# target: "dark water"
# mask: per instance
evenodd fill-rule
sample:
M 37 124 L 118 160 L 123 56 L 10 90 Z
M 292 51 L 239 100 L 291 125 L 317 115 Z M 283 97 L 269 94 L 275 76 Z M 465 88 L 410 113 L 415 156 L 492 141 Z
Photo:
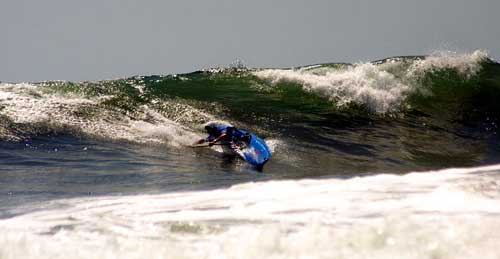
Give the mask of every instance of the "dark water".
M 89 197 L 107 195 L 153 194 L 158 193 L 181 191 L 203 190 L 226 187 L 248 181 L 258 181 L 274 178 L 271 173 L 262 174 L 253 170 L 241 162 L 227 161 L 219 154 L 205 151 L 177 150 L 161 147 L 147 147 L 126 143 L 98 142 L 66 135 L 36 137 L 25 142 L 2 142 L 0 146 L 0 162 L 3 166 L 0 170 L 0 195 L 5 198 L 1 201 L 2 217 L 10 216 L 18 210 L 30 210 L 30 205 L 38 208 L 45 202 L 55 199 L 78 197 Z

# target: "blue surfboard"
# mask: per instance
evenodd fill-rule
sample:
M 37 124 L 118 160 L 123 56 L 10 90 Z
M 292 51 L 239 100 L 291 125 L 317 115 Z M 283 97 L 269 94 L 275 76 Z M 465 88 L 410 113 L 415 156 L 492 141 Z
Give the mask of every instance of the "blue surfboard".
M 238 130 L 241 132 L 246 133 L 250 135 L 250 140 L 245 147 L 240 150 L 239 154 L 245 161 L 254 166 L 259 170 L 261 170 L 266 162 L 270 159 L 272 155 L 270 150 L 268 146 L 266 145 L 265 141 L 258 137 L 254 134 L 247 132 L 243 130 Z

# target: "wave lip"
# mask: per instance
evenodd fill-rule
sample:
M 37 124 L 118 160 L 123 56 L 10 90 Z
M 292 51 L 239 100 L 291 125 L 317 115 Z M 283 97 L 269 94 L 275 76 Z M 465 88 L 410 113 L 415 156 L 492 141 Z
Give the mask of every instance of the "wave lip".
M 417 61 L 413 66 L 410 71 L 415 74 L 419 74 L 419 72 L 428 72 L 433 70 L 448 69 L 453 69 L 457 71 L 462 75 L 469 77 L 476 75 L 482 68 L 481 64 L 485 61 L 490 59 L 487 52 L 483 50 L 476 50 L 475 52 L 469 53 L 464 54 L 450 51 L 437 51 L 426 57 L 425 59 Z
M 341 71 L 331 71 L 319 76 L 313 72 L 306 70 L 285 70 L 277 69 L 257 71 L 255 75 L 274 84 L 281 82 L 287 82 L 298 83 L 302 85 L 306 91 L 313 92 L 334 102 L 340 107 L 353 102 L 366 105 L 372 112 L 383 113 L 391 110 L 404 99 L 406 92 L 410 90 L 409 86 L 404 84 L 393 75 L 370 63 L 366 63 L 353 66 Z
M 354 103 L 364 106 L 373 112 L 382 114 L 388 112 L 397 111 L 409 95 L 422 88 L 419 79 L 423 77 L 428 73 L 445 69 L 453 69 L 468 79 L 480 71 L 482 62 L 488 59 L 487 52 L 478 50 L 468 54 L 459 54 L 452 52 L 437 52 L 422 59 L 406 58 L 396 58 L 370 63 L 360 63 L 349 66 L 333 67 L 324 66 L 301 69 L 267 69 L 254 72 L 257 77 L 275 84 L 282 82 L 289 83 L 299 83 L 305 91 L 312 92 L 332 101 L 336 106 L 341 107 Z

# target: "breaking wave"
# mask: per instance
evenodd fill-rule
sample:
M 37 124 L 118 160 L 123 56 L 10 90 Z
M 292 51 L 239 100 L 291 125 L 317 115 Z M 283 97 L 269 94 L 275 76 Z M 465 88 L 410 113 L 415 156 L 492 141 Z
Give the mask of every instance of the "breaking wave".
M 453 70 L 465 78 L 473 77 L 480 71 L 482 64 L 488 58 L 485 51 L 476 51 L 470 54 L 436 53 L 423 59 L 399 58 L 393 58 L 373 63 L 365 63 L 343 66 L 329 66 L 309 67 L 294 69 L 267 69 L 253 73 L 258 77 L 276 84 L 281 82 L 298 83 L 307 91 L 317 94 L 334 102 L 340 107 L 352 103 L 363 105 L 373 112 L 380 113 L 397 110 L 410 94 L 418 91 L 421 86 L 419 82 L 426 74 L 447 69 Z
M 496 132 L 500 109 L 500 65 L 489 59 L 485 51 L 461 54 L 442 51 L 425 57 L 396 57 L 368 63 L 348 64 L 325 64 L 292 69 L 262 69 L 254 70 L 241 67 L 202 71 L 181 75 L 153 76 L 140 76 L 124 79 L 78 83 L 62 81 L 11 84 L 7 83 L 0 84 L 0 139 L 19 140 L 33 135 L 66 132 L 99 138 L 146 143 L 166 143 L 173 146 L 180 146 L 201 135 L 201 125 L 212 120 L 223 120 L 252 130 L 264 136 L 280 135 L 278 128 L 287 127 L 297 122 L 313 121 L 326 116 L 340 120 L 354 116 L 373 117 L 397 114 L 402 116 L 418 114 L 422 116 L 444 121 L 459 121 L 466 124 L 480 124 L 487 120 L 489 128 Z

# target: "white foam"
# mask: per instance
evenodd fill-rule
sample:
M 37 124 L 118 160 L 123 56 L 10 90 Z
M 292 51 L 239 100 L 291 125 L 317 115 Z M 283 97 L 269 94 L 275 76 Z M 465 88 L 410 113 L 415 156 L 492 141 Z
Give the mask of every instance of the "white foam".
M 497 247 L 500 237 L 494 230 L 500 228 L 500 165 L 487 167 L 460 169 L 402 175 L 379 175 L 347 179 L 335 179 L 261 182 L 236 185 L 228 189 L 208 191 L 117 197 L 103 197 L 54 201 L 48 209 L 0 220 L 0 258 L 7 258 L 240 258 L 470 258 L 480 256 L 484 258 L 498 258 L 500 253 Z
M 373 112 L 383 113 L 397 110 L 407 95 L 419 87 L 415 79 L 424 73 L 440 69 L 454 68 L 461 74 L 467 77 L 474 75 L 480 70 L 482 61 L 488 57 L 486 52 L 480 50 L 471 53 L 461 54 L 450 52 L 436 52 L 422 60 L 417 60 L 408 68 L 406 63 L 398 61 L 380 64 L 362 63 L 340 69 L 336 68 L 312 69 L 287 70 L 279 69 L 267 69 L 254 72 L 255 75 L 274 84 L 281 82 L 291 82 L 301 84 L 305 90 L 317 94 L 334 102 L 339 108 L 350 103 L 355 103 L 364 105 Z
M 259 77 L 277 83 L 283 81 L 300 83 L 306 91 L 312 92 L 336 102 L 339 107 L 352 102 L 364 104 L 373 111 L 382 113 L 392 109 L 404 99 L 404 93 L 409 90 L 409 86 L 403 84 L 391 74 L 385 71 L 381 70 L 375 65 L 369 63 L 361 64 L 342 70 L 331 70 L 323 75 L 319 75 L 307 70 L 285 70 L 273 69 L 254 72 Z
M 89 136 L 114 140 L 124 140 L 142 143 L 168 143 L 175 146 L 191 144 L 192 140 L 201 137 L 198 133 L 174 120 L 182 122 L 190 121 L 196 123 L 200 120 L 207 120 L 212 117 L 186 105 L 172 102 L 163 104 L 172 110 L 172 120 L 145 105 L 138 107 L 134 114 L 124 114 L 120 112 L 105 108 L 102 104 L 109 96 L 104 96 L 93 98 L 73 94 L 51 93 L 45 88 L 30 84 L 24 83 L 20 84 L 0 84 L 0 103 L 3 107 L 0 112 L 16 123 L 21 123 L 31 125 L 40 124 L 52 130 L 69 129 L 76 130 Z
M 409 71 L 409 73 L 414 75 L 418 75 L 422 73 L 434 70 L 445 69 L 454 69 L 464 76 L 468 77 L 472 76 L 476 74 L 480 71 L 481 67 L 481 62 L 488 58 L 488 53 L 483 50 L 477 50 L 471 53 L 461 53 L 450 51 L 437 51 L 433 53 L 424 59 L 415 62 L 412 67 Z
M 265 142 L 271 152 L 271 153 L 275 153 L 277 149 L 282 150 L 286 149 L 286 142 L 283 141 L 283 140 L 271 138 L 272 139 L 266 139 Z

